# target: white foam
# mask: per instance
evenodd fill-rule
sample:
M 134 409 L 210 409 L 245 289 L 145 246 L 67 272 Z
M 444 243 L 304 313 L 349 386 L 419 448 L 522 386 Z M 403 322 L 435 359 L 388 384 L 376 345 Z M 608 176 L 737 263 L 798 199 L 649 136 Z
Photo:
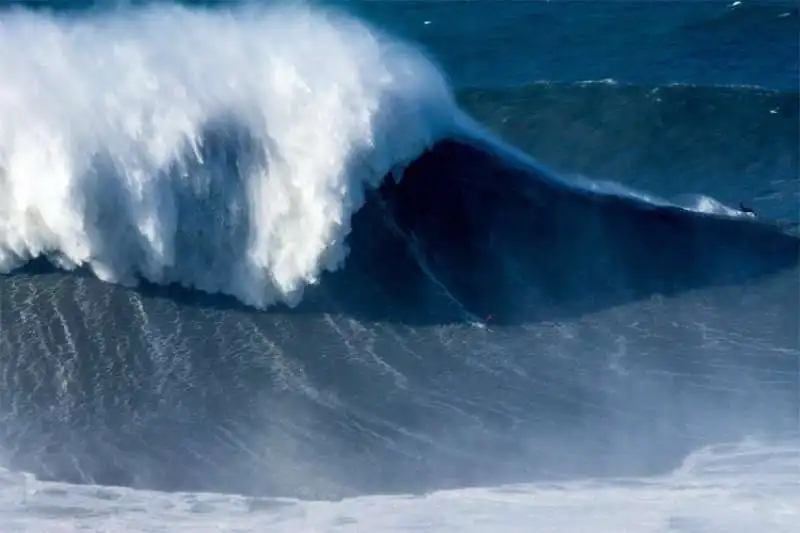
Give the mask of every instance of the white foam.
M 687 209 L 703 213 L 733 217 L 754 218 L 754 214 L 750 213 L 728 206 L 713 198 L 702 194 L 695 194 L 693 195 L 681 195 L 674 200 L 676 204 Z
M 279 300 L 294 304 L 323 270 L 335 270 L 347 255 L 345 240 L 353 213 L 363 204 L 365 188 L 376 186 L 388 171 L 399 169 L 449 130 L 455 109 L 448 86 L 436 67 L 414 49 L 382 36 L 360 22 L 316 8 L 293 7 L 207 11 L 163 6 L 101 14 L 60 17 L 24 12 L 2 13 L 0 23 L 0 272 L 7 272 L 34 257 L 48 255 L 67 267 L 87 264 L 103 280 L 126 283 L 140 275 L 156 283 L 177 282 L 212 292 L 225 292 L 260 308 Z M 214 143 L 232 148 L 238 159 L 203 159 Z
M 662 477 L 639 479 L 589 480 L 564 483 L 543 483 L 451 490 L 416 496 L 366 496 L 334 502 L 270 498 L 253 498 L 216 494 L 166 493 L 107 487 L 79 486 L 46 482 L 0 470 L 0 519 L 8 531 L 61 533 L 82 531 L 199 533 L 225 531 L 290 533 L 315 532 L 412 532 L 526 533 L 531 532 L 590 533 L 703 531 L 717 533 L 794 532 L 800 519 L 800 450 L 795 442 L 788 445 L 748 443 L 740 445 L 712 447 L 690 456 L 676 472 Z

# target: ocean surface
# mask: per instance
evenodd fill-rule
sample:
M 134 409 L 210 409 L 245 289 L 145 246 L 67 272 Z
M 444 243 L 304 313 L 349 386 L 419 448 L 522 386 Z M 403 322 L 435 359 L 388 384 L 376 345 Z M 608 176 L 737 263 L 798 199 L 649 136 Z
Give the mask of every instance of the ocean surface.
M 0 24 L 0 531 L 206 531 L 725 532 L 792 531 L 800 521 L 800 49 L 800 12 L 795 1 L 484 1 L 365 2 L 2 2 Z

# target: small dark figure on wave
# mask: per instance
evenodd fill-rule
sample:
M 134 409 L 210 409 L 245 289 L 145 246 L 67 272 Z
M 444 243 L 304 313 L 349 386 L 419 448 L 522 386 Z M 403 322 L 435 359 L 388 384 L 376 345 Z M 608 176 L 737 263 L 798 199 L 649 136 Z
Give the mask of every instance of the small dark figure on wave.
M 753 209 L 744 205 L 741 201 L 739 204 L 739 210 L 743 213 L 749 214 L 753 216 L 754 217 L 758 216 L 757 215 Z

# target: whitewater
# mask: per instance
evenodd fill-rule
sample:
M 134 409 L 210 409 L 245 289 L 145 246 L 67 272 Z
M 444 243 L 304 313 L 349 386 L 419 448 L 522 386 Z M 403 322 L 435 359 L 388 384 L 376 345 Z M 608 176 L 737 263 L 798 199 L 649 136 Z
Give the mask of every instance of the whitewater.
M 578 194 L 611 196 L 636 203 L 750 224 L 743 213 L 701 193 L 668 200 L 612 182 L 552 174 L 527 155 L 500 141 L 459 110 L 445 74 L 426 53 L 339 12 L 299 6 L 211 11 L 164 5 L 75 16 L 12 11 L 0 14 L 0 272 L 10 278 L 34 259 L 46 258 L 65 271 L 86 272 L 104 282 L 132 287 L 143 281 L 226 294 L 259 311 L 281 304 L 296 306 L 325 273 L 343 270 L 349 258 L 353 219 L 389 176 L 400 182 L 407 167 L 443 139 L 463 137 Z M 326 500 L 132 488 L 103 483 L 46 480 L 8 465 L 6 443 L 0 446 L 0 532 L 222 531 L 317 532 L 406 531 L 535 532 L 791 532 L 800 521 L 800 443 L 767 435 L 699 448 L 668 473 L 631 477 L 599 477 L 440 489 L 414 493 L 358 495 Z M 522 349 L 524 343 L 496 337 L 490 315 L 470 315 L 456 295 L 447 294 L 477 326 L 463 336 L 456 326 L 431 327 L 430 335 L 460 355 L 466 345 L 480 345 L 489 360 L 487 373 L 525 373 L 502 355 L 501 341 Z M 346 401 L 313 388 L 302 367 L 261 333 L 248 316 L 231 318 L 255 351 L 278 353 L 287 388 L 296 387 L 325 408 L 348 417 Z M 325 316 L 355 358 L 363 354 L 348 343 L 377 344 L 369 322 Z M 780 346 L 760 346 L 741 339 L 717 339 L 712 327 L 703 341 L 722 358 L 726 348 L 792 352 Z M 603 321 L 595 315 L 577 329 L 548 323 L 542 337 L 562 335 L 566 347 L 583 326 L 602 344 Z M 657 308 L 707 312 L 702 294 L 685 304 L 659 296 L 648 301 Z M 376 348 L 369 363 L 405 388 L 405 379 Z M 607 314 L 634 331 L 648 320 L 645 310 L 621 317 L 622 304 Z M 149 334 L 158 331 L 137 295 L 128 301 Z M 714 434 L 713 407 L 693 412 L 692 422 L 705 419 L 710 427 L 686 429 Z M 192 364 L 178 361 L 170 372 L 189 375 L 178 387 L 193 390 Z M 69 352 L 79 353 L 60 310 L 54 302 Z M 286 468 L 280 475 L 313 478 L 307 470 Z M 171 333 L 151 345 L 169 354 Z M 407 328 L 410 338 L 429 334 L 416 324 Z M 71 386 L 65 378 L 55 385 L 67 399 Z M 548 371 L 571 356 L 553 354 Z M 445 285 L 423 265 L 426 274 L 446 293 Z M 711 324 L 725 324 L 727 319 L 709 312 Z M 727 414 L 717 424 L 726 428 L 735 417 Z M 626 340 L 609 333 L 610 342 L 625 346 Z M 593 390 L 602 389 L 604 380 L 591 378 Z M 458 435 L 441 447 L 457 449 Z M 423 359 L 422 353 L 408 347 L 411 358 Z M 601 415 L 588 424 L 606 425 Z
M 259 308 L 278 301 L 297 303 L 306 284 L 315 282 L 321 271 L 335 269 L 345 258 L 350 217 L 363 204 L 365 191 L 415 157 L 453 127 L 455 108 L 445 81 L 436 68 L 418 53 L 340 15 L 293 8 L 213 13 L 176 7 L 157 7 L 118 14 L 62 19 L 24 12 L 3 15 L 0 48 L 16 52 L 0 56 L 0 117 L 0 270 L 5 272 L 45 254 L 67 268 L 86 265 L 103 281 L 133 284 L 137 277 L 232 295 Z
M 800 516 L 800 491 L 796 485 L 800 472 L 800 449 L 795 445 L 767 445 L 754 441 L 700 450 L 686 459 L 680 468 L 668 475 L 646 479 L 587 480 L 565 483 L 529 484 L 455 490 L 411 495 L 375 495 L 333 501 L 308 501 L 285 498 L 258 498 L 206 493 L 167 493 L 111 487 L 75 486 L 51 482 L 39 482 L 28 477 L 0 471 L 0 513 L 5 531 L 63 533 L 82 531 L 101 532 L 239 532 L 268 531 L 277 533 L 390 531 L 503 533 L 546 532 L 560 533 L 677 532 L 706 532 L 749 533 L 766 530 L 781 533 L 794 531 Z

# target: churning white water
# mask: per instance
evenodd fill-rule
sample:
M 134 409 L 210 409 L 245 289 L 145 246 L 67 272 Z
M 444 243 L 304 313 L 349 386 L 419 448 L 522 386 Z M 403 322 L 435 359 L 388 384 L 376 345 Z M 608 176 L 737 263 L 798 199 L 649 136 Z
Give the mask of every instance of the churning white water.
M 532 484 L 439 491 L 423 495 L 376 495 L 334 501 L 252 498 L 218 494 L 164 493 L 111 487 L 79 486 L 43 482 L 0 471 L 0 530 L 19 533 L 116 532 L 182 532 L 359 533 L 366 532 L 529 533 L 630 533 L 720 533 L 795 532 L 800 519 L 800 449 L 795 445 L 768 445 L 751 442 L 732 446 L 719 446 L 701 450 L 688 458 L 680 468 L 668 475 L 644 479 L 590 480 L 566 483 Z
M 35 256 L 48 255 L 67 267 L 86 264 L 103 280 L 128 283 L 140 276 L 157 283 L 175 282 L 213 292 L 224 292 L 260 308 L 276 301 L 297 302 L 305 285 L 314 282 L 323 270 L 338 268 L 345 256 L 351 214 L 363 204 L 365 188 L 377 185 L 388 172 L 400 169 L 451 127 L 455 109 L 447 84 L 436 68 L 417 51 L 385 38 L 355 20 L 316 9 L 296 8 L 218 12 L 162 7 L 68 18 L 26 13 L 4 14 L 0 26 L 0 250 L 0 271 L 6 272 Z

